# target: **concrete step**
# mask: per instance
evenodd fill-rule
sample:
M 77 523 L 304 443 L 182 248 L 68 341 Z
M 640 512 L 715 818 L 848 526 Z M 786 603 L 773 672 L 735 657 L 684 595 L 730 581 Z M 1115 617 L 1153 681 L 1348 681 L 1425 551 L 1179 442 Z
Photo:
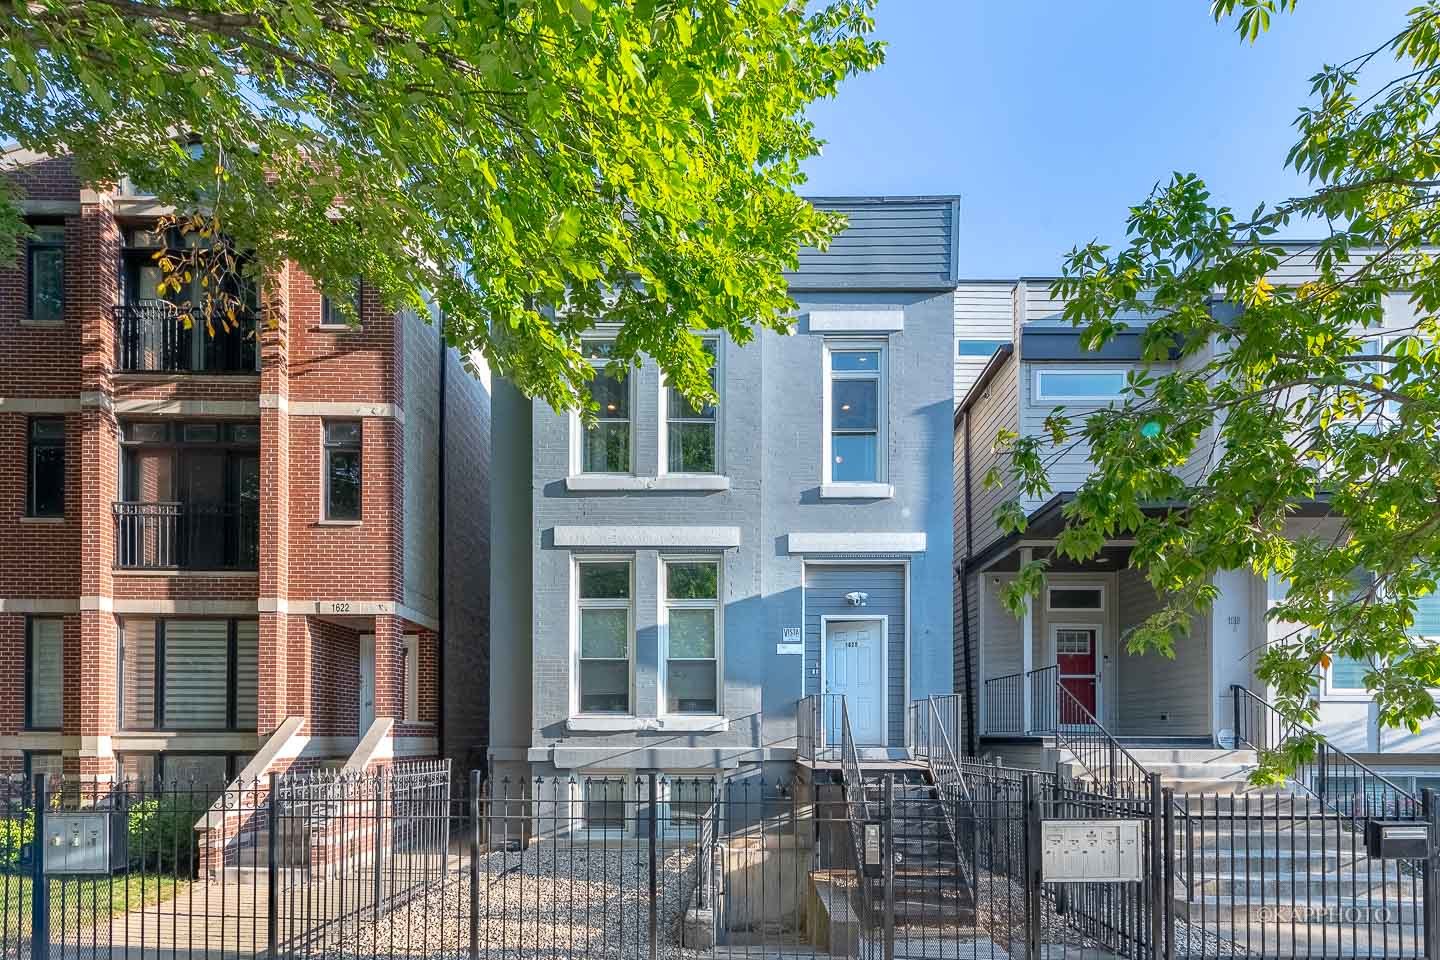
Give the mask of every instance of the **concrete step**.
M 1306 916 L 1314 917 L 1317 924 L 1327 915 L 1332 937 L 1335 930 L 1355 924 L 1364 930 L 1366 916 L 1375 916 L 1375 926 L 1408 925 L 1423 922 L 1423 902 L 1416 900 L 1383 900 L 1379 897 L 1342 897 L 1321 901 L 1291 903 L 1290 898 L 1264 897 L 1197 896 L 1192 899 L 1177 896 L 1173 901 L 1177 918 L 1199 922 L 1205 917 L 1205 926 L 1212 928 L 1218 921 L 1223 935 L 1226 924 L 1281 926 L 1287 924 L 1290 915 L 1296 915 L 1298 923 Z
M 1242 899 L 1265 897 L 1272 901 L 1289 902 L 1293 899 L 1330 902 L 1348 897 L 1400 902 L 1422 897 L 1419 878 L 1396 880 L 1393 870 L 1387 875 L 1362 871 L 1357 873 L 1345 872 L 1325 876 L 1293 875 L 1275 871 L 1273 867 L 1262 874 L 1253 872 L 1247 877 L 1243 870 L 1218 876 L 1196 876 L 1194 886 L 1196 894 L 1226 898 L 1233 896 Z
M 1126 748 L 1126 752 L 1148 769 L 1153 769 L 1162 765 L 1199 764 L 1210 766 L 1253 767 L 1258 763 L 1258 754 L 1252 750 L 1236 750 L 1220 747 L 1155 748 Z

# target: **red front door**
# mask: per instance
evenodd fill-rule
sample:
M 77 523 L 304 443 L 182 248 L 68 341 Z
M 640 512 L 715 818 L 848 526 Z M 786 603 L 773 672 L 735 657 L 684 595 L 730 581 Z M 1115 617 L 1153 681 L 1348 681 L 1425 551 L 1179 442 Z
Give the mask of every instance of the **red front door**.
M 1098 627 L 1069 626 L 1055 628 L 1055 646 L 1060 684 L 1071 696 L 1061 698 L 1058 721 L 1065 725 L 1091 724 L 1096 722 L 1097 702 L 1097 661 Z

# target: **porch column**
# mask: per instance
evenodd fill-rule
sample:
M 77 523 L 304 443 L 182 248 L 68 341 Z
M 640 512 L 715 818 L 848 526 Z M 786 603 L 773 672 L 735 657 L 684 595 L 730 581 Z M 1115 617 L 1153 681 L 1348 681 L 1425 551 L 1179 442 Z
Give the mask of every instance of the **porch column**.
M 1024 604 L 1021 624 L 1022 668 L 1023 728 L 1026 734 L 1031 733 L 1032 705 L 1032 695 L 1030 673 L 1033 668 L 1033 598 L 1027 594 L 1024 599 Z M 1033 548 L 1024 547 L 1019 550 L 1019 562 L 1022 569 L 1032 561 Z

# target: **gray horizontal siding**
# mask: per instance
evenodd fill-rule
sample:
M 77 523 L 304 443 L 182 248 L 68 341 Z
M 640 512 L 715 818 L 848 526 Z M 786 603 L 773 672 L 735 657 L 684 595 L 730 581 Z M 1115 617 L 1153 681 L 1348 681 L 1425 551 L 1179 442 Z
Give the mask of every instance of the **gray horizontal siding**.
M 989 360 L 987 356 L 960 356 L 959 341 L 966 340 L 1010 341 L 1013 337 L 1015 312 L 1015 283 L 970 283 L 957 286 L 955 294 L 954 396 L 956 405 L 960 403 Z
M 1210 733 L 1209 700 L 1210 668 L 1207 619 L 1197 616 L 1189 636 L 1177 640 L 1174 660 L 1157 653 L 1129 654 L 1126 649 L 1127 634 L 1163 605 L 1141 571 L 1127 568 L 1117 574 L 1117 611 L 1120 634 L 1118 649 L 1118 706 L 1118 732 L 1139 735 L 1205 736 Z M 1106 699 L 1116 700 L 1113 687 Z
M 995 522 L 995 512 L 999 505 L 1017 495 L 1019 486 L 1011 473 L 1008 452 L 995 452 L 995 441 L 1001 428 L 1016 430 L 1019 418 L 1017 365 L 1012 358 L 989 382 L 984 393 L 969 410 L 972 524 L 974 553 L 978 553 L 1001 537 L 1001 532 Z M 999 469 L 1003 482 L 997 487 L 986 488 L 983 481 L 993 465 Z M 963 536 L 964 507 L 963 495 L 956 513 Z M 956 441 L 963 453 L 964 434 L 957 432 Z M 964 548 L 964 538 L 957 538 L 957 544 Z M 963 471 L 959 479 L 963 485 Z
M 906 653 L 905 648 L 905 585 L 904 568 L 897 565 L 833 565 L 807 564 L 805 575 L 805 649 L 806 665 L 805 694 L 821 693 L 823 674 L 813 677 L 810 667 L 820 665 L 821 626 L 823 616 L 856 618 L 888 616 L 886 668 L 887 714 L 889 745 L 898 746 L 904 743 Z M 844 595 L 857 589 L 869 594 L 864 608 L 852 607 Z
M 955 202 L 947 199 L 901 199 L 869 201 L 816 201 L 817 207 L 844 213 L 849 223 L 824 252 L 806 246 L 799 251 L 799 270 L 787 276 L 793 288 L 809 289 L 857 287 L 882 288 L 942 288 L 954 283 Z

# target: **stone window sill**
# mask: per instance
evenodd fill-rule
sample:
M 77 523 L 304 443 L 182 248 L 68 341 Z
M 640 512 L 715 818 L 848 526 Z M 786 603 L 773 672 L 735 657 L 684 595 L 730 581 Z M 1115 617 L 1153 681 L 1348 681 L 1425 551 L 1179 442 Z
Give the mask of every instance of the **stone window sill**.
M 619 716 L 582 716 L 568 717 L 567 730 L 578 732 L 627 732 L 650 731 L 695 732 L 726 732 L 729 728 L 728 718 L 721 716 L 673 716 L 651 717 Z
M 45 329 L 50 329 L 63 328 L 65 325 L 65 321 L 48 321 L 28 319 L 22 319 L 17 322 L 20 327 Z
M 357 527 L 363 525 L 363 520 L 350 520 L 322 519 L 315 522 L 317 526 L 334 527 Z
M 671 474 L 652 477 L 646 476 L 588 474 L 567 476 L 566 487 L 569 492 L 717 492 L 729 490 L 731 485 L 730 477 L 722 475 L 691 475 Z
M 827 483 L 821 485 L 820 492 L 821 499 L 894 499 L 894 486 L 886 483 Z
M 125 577 L 193 577 L 214 578 L 257 579 L 260 574 L 255 570 L 230 570 L 226 569 L 208 570 L 199 569 L 193 570 L 116 568 L 111 571 L 114 576 Z
M 66 517 L 62 516 L 55 517 L 45 516 L 22 516 L 18 518 L 20 523 L 25 524 L 50 525 L 62 525 L 66 523 Z

